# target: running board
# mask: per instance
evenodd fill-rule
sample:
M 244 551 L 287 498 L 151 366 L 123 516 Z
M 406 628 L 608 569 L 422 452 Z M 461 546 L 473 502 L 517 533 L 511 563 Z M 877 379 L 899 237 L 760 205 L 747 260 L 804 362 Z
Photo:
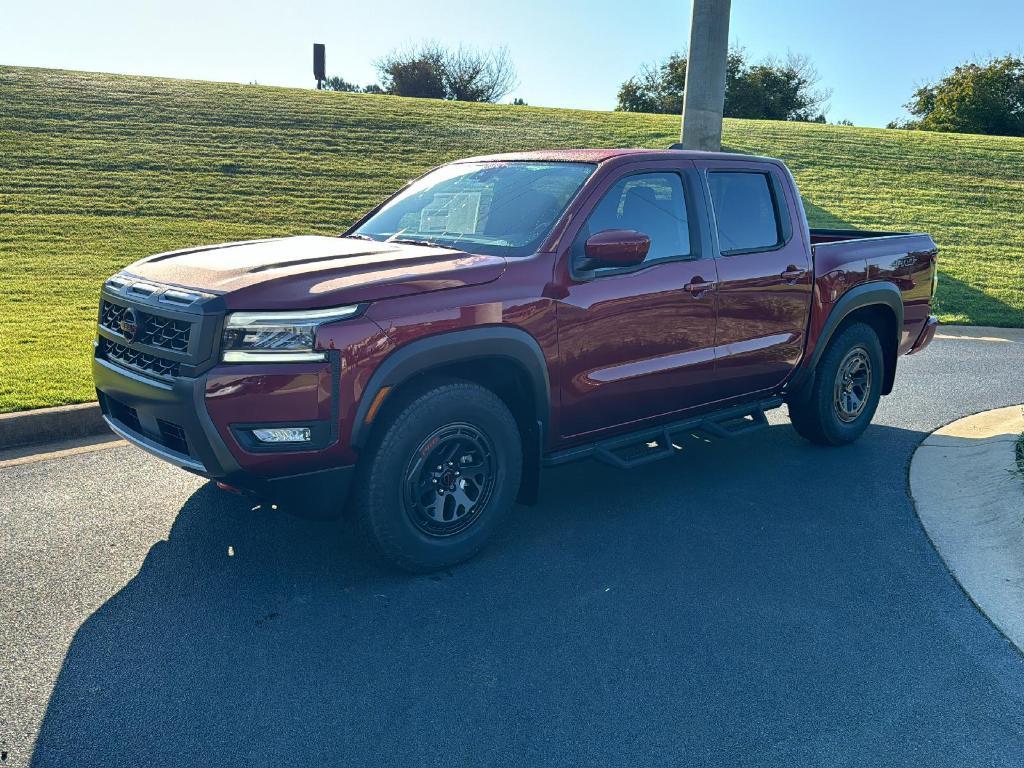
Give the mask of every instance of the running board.
M 623 469 L 630 469 L 676 455 L 688 441 L 711 442 L 710 438 L 726 439 L 748 434 L 768 426 L 766 412 L 783 405 L 783 397 L 776 397 L 739 405 L 683 420 L 553 453 L 544 459 L 545 467 L 588 458 L 592 458 Z

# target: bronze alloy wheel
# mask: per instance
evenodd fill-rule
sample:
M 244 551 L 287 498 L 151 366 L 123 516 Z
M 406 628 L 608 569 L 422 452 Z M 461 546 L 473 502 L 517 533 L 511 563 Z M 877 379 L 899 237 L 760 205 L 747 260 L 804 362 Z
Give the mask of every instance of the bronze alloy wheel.
M 870 396 L 872 384 L 871 360 L 865 347 L 857 346 L 848 352 L 839 365 L 835 379 L 833 391 L 833 402 L 838 418 L 845 423 L 854 422 L 863 412 Z

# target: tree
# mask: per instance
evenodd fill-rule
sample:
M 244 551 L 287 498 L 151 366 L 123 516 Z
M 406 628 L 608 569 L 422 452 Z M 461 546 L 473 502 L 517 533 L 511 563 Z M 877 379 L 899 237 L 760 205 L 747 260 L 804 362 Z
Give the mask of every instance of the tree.
M 791 54 L 781 61 L 770 58 L 758 63 L 751 63 L 743 48 L 735 48 L 729 51 L 727 62 L 724 117 L 823 122 L 830 92 L 815 90 L 820 78 L 807 57 Z M 619 90 L 616 110 L 679 114 L 682 110 L 687 62 L 686 53 L 675 53 L 659 65 L 644 65 L 639 75 L 624 82 Z
M 911 100 L 905 107 L 918 120 L 894 121 L 889 127 L 945 132 L 955 132 L 1011 136 L 1024 136 L 1024 59 L 1007 55 L 995 58 L 986 63 L 970 63 L 958 66 L 938 83 L 925 85 L 915 91 Z
M 640 74 L 624 82 L 619 90 L 617 110 L 622 111 L 655 113 L 680 113 L 682 108 L 687 62 L 686 54 L 672 54 L 668 59 L 657 65 L 643 65 Z
M 447 93 L 444 80 L 444 64 L 445 50 L 432 43 L 425 43 L 418 47 L 410 48 L 403 51 L 394 51 L 376 62 L 375 65 L 380 75 L 384 91 L 389 94 L 412 97 L 443 99 Z
M 478 102 L 496 102 L 508 94 L 517 84 L 515 68 L 511 61 L 507 48 L 503 47 L 493 51 L 483 51 L 462 46 L 452 51 L 431 41 L 412 48 L 393 52 L 376 63 L 385 91 L 396 95 Z
M 804 56 L 789 54 L 781 61 L 771 58 L 757 64 L 749 65 L 742 50 L 730 54 L 727 71 L 725 116 L 741 118 L 817 122 L 825 123 L 824 113 L 830 93 L 814 90 L 820 78 L 810 61 Z
M 349 82 L 338 76 L 334 76 L 323 81 L 323 89 L 338 92 L 376 94 L 382 94 L 386 92 L 377 84 L 371 84 L 364 86 L 360 86 L 354 83 Z
M 360 86 L 349 82 L 338 76 L 334 76 L 323 81 L 323 89 L 340 92 L 359 92 L 362 90 Z
M 516 71 L 506 47 L 486 52 L 460 46 L 456 51 L 446 51 L 443 57 L 443 76 L 448 98 L 453 100 L 477 102 L 496 102 L 508 94 L 517 84 Z

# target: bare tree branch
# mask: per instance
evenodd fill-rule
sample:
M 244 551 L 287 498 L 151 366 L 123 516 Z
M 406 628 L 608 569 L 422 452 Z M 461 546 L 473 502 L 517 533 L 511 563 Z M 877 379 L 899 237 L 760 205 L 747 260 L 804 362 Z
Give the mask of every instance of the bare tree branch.
M 507 48 L 485 51 L 463 45 L 452 51 L 431 40 L 418 45 L 394 51 L 375 62 L 385 91 L 397 95 L 479 102 L 496 102 L 511 92 L 518 84 L 516 72 Z
M 482 102 L 497 102 L 513 90 L 518 83 L 515 67 L 512 63 L 507 47 L 486 52 L 460 45 L 458 49 L 446 52 L 444 59 L 444 77 L 448 98 L 456 100 Z

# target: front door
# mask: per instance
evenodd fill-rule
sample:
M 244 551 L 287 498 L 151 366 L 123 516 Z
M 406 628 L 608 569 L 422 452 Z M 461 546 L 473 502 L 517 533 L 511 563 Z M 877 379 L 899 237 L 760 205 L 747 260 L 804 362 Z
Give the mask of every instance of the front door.
M 700 206 L 700 178 L 690 161 L 639 163 L 611 173 L 595 193 L 593 206 L 576 234 L 567 233 L 569 242 L 558 262 L 565 292 L 557 306 L 560 359 L 561 407 L 560 433 L 564 437 L 580 436 L 691 408 L 713 398 L 716 292 L 715 260 L 711 256 Z M 652 242 L 645 261 L 637 267 L 585 271 L 584 243 L 591 234 L 610 229 L 631 229 L 647 235 Z
M 805 346 L 813 283 L 813 273 L 804 236 L 800 202 L 788 195 L 793 186 L 781 166 L 767 161 L 700 161 L 695 164 L 704 171 L 714 224 L 719 285 L 716 361 L 717 399 L 735 398 L 774 388 L 781 384 L 800 361 Z

